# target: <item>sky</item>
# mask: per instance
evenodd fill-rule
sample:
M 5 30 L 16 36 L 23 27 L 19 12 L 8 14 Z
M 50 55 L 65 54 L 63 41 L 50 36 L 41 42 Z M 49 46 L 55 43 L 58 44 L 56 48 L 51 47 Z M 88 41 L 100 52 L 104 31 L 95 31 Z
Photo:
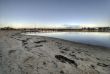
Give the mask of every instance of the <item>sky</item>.
M 0 26 L 2 27 L 6 26 L 15 27 L 21 28 L 19 27 L 75 27 L 73 26 L 82 27 L 88 27 L 105 26 L 110 26 L 110 0 L 0 0 Z

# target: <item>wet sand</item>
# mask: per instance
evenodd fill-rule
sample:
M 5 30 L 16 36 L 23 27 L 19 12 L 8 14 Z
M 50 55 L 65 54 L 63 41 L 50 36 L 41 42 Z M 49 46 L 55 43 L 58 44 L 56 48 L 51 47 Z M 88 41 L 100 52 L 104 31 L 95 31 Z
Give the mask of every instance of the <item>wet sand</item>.
M 68 41 L 59 39 L 46 37 L 36 36 L 29 36 L 23 35 L 19 32 L 11 31 L 0 31 L 0 74 L 110 74 L 110 48 L 101 47 L 88 45 Z

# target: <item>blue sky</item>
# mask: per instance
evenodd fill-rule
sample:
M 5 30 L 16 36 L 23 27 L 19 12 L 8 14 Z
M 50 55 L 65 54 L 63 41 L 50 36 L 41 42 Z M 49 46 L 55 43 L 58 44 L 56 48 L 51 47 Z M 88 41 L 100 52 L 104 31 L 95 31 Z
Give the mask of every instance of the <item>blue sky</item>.
M 73 26 L 81 26 L 79 25 L 86 26 L 109 26 L 110 24 L 110 0 L 0 0 L 0 25 L 3 26 L 7 26 L 7 25 L 15 27 L 23 27 L 46 26 L 50 26 L 50 25 L 54 27 L 55 26 L 65 26 L 65 24 Z

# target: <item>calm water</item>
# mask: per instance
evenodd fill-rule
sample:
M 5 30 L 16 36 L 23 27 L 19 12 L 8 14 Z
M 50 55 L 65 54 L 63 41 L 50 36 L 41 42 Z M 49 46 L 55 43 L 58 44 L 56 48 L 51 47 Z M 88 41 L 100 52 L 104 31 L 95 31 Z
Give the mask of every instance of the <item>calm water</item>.
M 110 33 L 98 32 L 55 32 L 53 33 L 25 33 L 28 35 L 34 35 L 45 36 L 57 38 L 64 39 L 66 40 L 78 42 L 88 44 L 102 46 L 109 47 L 110 49 Z

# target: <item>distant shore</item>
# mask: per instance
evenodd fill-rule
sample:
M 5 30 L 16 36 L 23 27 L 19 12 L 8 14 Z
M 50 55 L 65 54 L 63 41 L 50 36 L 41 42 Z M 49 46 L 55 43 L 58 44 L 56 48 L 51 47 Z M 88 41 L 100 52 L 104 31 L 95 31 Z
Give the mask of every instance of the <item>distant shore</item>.
M 9 30 L 18 31 L 31 32 L 110 32 L 110 27 L 104 26 L 106 27 L 78 27 L 80 28 L 71 27 L 67 28 L 69 27 L 59 28 L 61 27 L 57 28 L 48 28 L 50 27 L 46 28 L 41 27 L 43 28 L 35 28 L 37 27 L 33 28 L 18 28 L 6 27 L 0 28 L 0 30 Z
M 22 35 L 20 31 L 0 31 L 0 74 L 74 74 L 110 74 L 110 48 L 101 47 L 97 46 L 88 45 L 74 42 L 54 38 L 39 36 Z

